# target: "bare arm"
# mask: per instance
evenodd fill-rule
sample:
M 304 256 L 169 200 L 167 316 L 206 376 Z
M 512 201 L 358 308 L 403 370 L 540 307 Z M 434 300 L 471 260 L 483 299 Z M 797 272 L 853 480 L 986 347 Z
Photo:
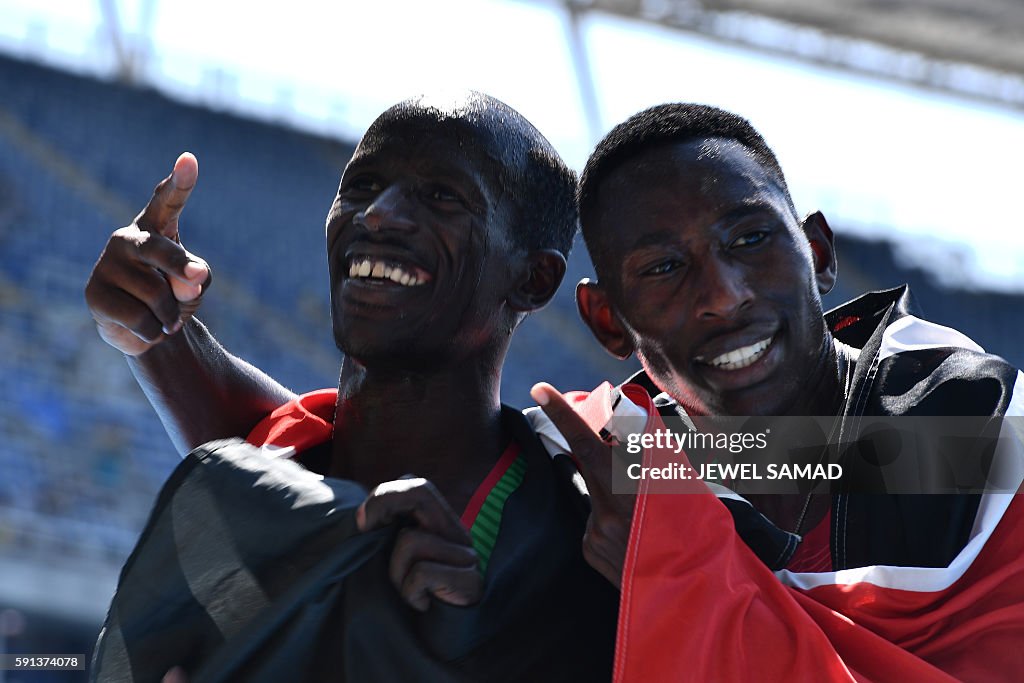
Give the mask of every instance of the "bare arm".
M 211 283 L 211 271 L 204 260 L 184 249 L 179 239 L 179 217 L 199 175 L 196 159 L 187 153 L 179 157 L 170 176 L 157 185 L 152 199 L 131 225 L 113 232 L 90 277 L 84 294 L 102 338 L 127 356 L 130 368 L 158 414 L 174 444 L 183 453 L 208 440 L 232 436 L 244 436 L 265 414 L 295 396 L 267 375 L 226 351 L 200 322 L 193 317 Z
M 199 320 L 191 318 L 182 329 L 141 355 L 126 357 L 136 379 L 160 418 L 175 447 L 183 454 L 210 440 L 245 435 L 265 416 L 275 408 L 296 396 L 262 371 L 228 352 Z

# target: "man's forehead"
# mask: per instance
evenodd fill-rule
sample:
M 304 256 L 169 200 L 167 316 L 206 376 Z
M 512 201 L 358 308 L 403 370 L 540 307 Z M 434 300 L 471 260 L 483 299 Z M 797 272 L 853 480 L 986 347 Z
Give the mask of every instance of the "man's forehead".
M 353 154 L 353 159 L 387 153 L 404 149 L 410 154 L 445 154 L 455 157 L 472 157 L 490 151 L 486 140 L 477 129 L 470 127 L 449 125 L 444 122 L 422 121 L 399 121 L 377 126 L 369 130 L 358 143 Z
M 756 158 L 753 152 L 741 143 L 732 139 L 714 138 L 700 139 L 659 145 L 645 151 L 638 156 L 632 168 L 642 171 L 653 169 L 663 173 L 666 167 L 676 170 L 674 175 L 682 178 L 699 176 L 712 172 L 718 175 L 735 175 L 747 177 L 768 174 L 767 170 Z M 621 168 L 612 172 L 613 176 L 621 172 L 628 176 L 631 169 L 625 165 Z
M 729 203 L 746 204 L 763 202 L 767 195 L 784 194 L 774 173 L 765 167 L 751 150 L 735 140 L 718 138 L 708 138 L 696 140 L 663 144 L 644 151 L 631 161 L 610 172 L 600 189 L 597 203 L 605 211 L 613 209 L 621 203 L 632 201 L 639 193 L 651 198 L 659 195 L 668 198 L 674 198 L 683 193 L 694 199 L 715 203 L 728 197 Z
M 434 118 L 430 116 L 418 117 L 406 117 L 385 121 L 377 120 L 358 143 L 350 164 L 369 163 L 380 159 L 401 158 L 408 162 L 441 165 L 458 165 L 487 174 L 499 173 L 506 163 L 504 150 L 497 144 L 487 128 L 469 119 L 454 117 Z
M 451 139 L 435 136 L 412 139 L 391 137 L 358 147 L 344 170 L 345 176 L 366 171 L 382 174 L 386 177 L 414 175 L 421 178 L 442 181 L 466 182 L 489 194 L 499 176 L 499 170 L 496 164 L 486 156 L 467 149 Z
M 664 144 L 648 150 L 611 172 L 600 187 L 591 224 L 592 236 L 618 252 L 682 239 L 689 231 L 719 224 L 726 225 L 753 215 L 772 214 L 789 217 L 792 213 L 785 195 L 775 176 L 741 143 L 729 139 L 710 138 L 685 142 Z

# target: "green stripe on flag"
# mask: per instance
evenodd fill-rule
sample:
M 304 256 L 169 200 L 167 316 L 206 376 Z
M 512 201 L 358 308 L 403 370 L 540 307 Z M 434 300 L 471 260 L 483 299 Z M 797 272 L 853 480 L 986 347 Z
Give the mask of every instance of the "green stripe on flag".
M 475 518 L 470 530 L 474 548 L 479 558 L 479 567 L 482 574 L 486 574 L 487 566 L 497 538 L 504 506 L 508 498 L 518 487 L 522 481 L 526 468 L 526 460 L 520 455 L 510 466 L 488 494 Z

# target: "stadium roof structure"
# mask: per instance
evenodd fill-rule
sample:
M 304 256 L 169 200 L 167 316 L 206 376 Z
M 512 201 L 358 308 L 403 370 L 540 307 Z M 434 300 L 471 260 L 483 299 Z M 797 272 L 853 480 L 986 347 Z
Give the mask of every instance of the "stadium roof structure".
M 709 37 L 832 66 L 875 75 L 1024 109 L 1024 3 L 1014 0 L 800 0 L 566 0 L 572 13 L 594 9 L 694 32 Z

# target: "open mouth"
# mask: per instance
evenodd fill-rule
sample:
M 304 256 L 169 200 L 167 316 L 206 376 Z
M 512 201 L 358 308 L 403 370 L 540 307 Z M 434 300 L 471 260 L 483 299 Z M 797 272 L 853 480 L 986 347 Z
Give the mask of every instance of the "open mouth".
M 412 287 L 423 285 L 431 280 L 430 274 L 414 265 L 393 260 L 359 256 L 351 257 L 349 264 L 348 277 L 354 280 L 359 280 L 369 284 L 388 284 L 393 283 L 401 286 Z
M 764 356 L 773 340 L 773 336 L 752 344 L 730 351 L 709 359 L 699 356 L 695 358 L 696 361 L 713 367 L 717 369 L 730 371 L 737 370 L 750 366 Z

